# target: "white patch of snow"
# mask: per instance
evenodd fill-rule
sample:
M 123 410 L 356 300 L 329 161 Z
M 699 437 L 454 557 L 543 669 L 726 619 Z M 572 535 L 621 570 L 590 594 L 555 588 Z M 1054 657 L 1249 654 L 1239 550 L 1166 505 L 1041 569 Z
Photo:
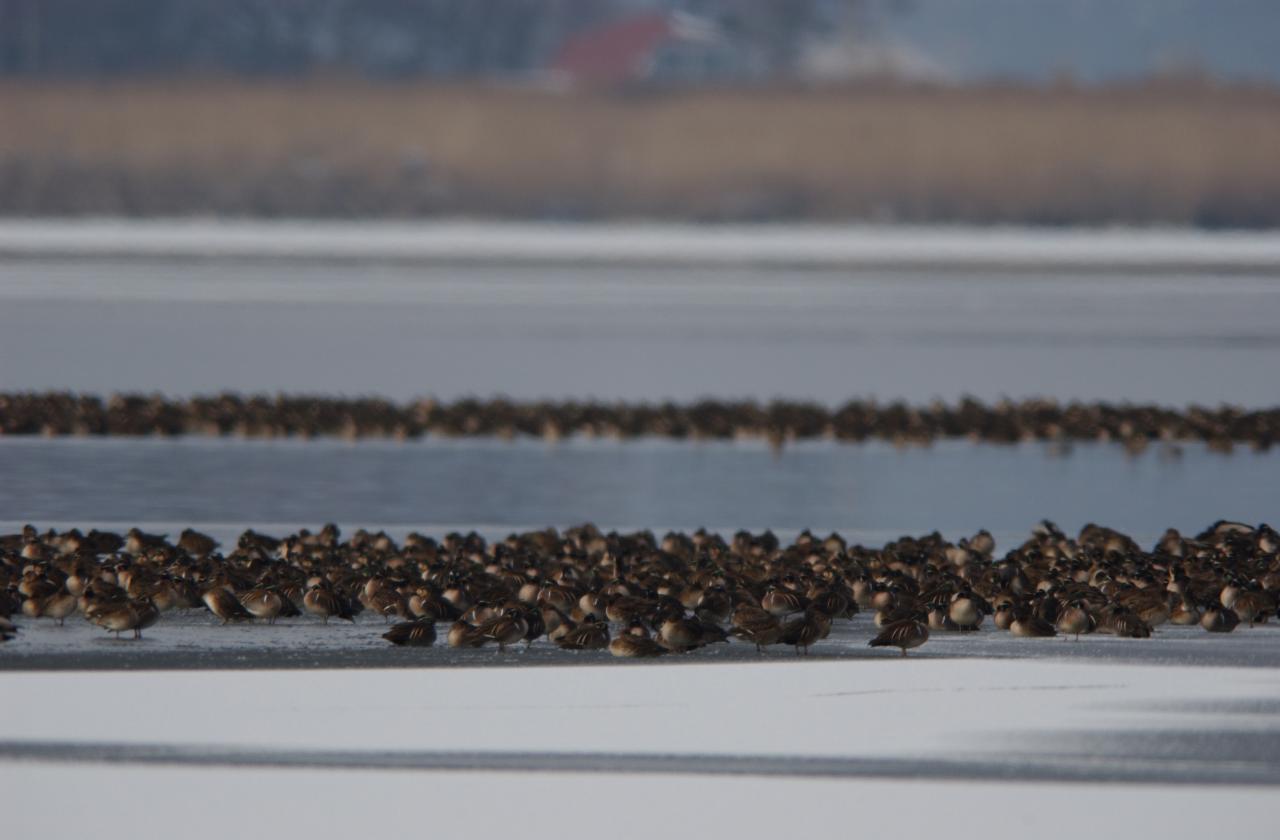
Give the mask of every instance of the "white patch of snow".
M 711 778 L 593 774 L 535 774 L 73 766 L 32 763 L 0 763 L 0 787 L 14 807 L 8 810 L 6 830 L 13 837 L 131 838 L 177 832 L 183 838 L 221 840 L 229 836 L 278 837 L 357 837 L 405 833 L 436 837 L 509 836 L 530 840 L 586 833 L 618 838 L 650 838 L 679 832 L 714 837 L 874 836 L 893 837 L 942 835 L 954 840 L 1011 834 L 1041 839 L 1127 836 L 1204 837 L 1218 835 L 1226 823 L 1245 835 L 1260 833 L 1270 821 L 1276 796 L 1270 789 L 1034 784 L 1014 787 L 993 783 L 801 779 Z
M 1280 674 L 1268 669 L 1133 666 L 975 659 L 903 661 L 888 653 L 880 660 L 656 666 L 184 672 L 0 673 L 6 713 L 0 720 L 0 741 L 124 742 L 288 749 L 565 752 L 868 757 L 965 756 L 976 750 L 998 751 L 1024 737 L 1047 732 L 1132 731 L 1182 725 L 1275 727 L 1270 715 L 1244 720 L 1151 709 L 1170 702 L 1210 703 L 1280 697 Z M 86 698 L 96 698 L 98 712 L 86 715 Z

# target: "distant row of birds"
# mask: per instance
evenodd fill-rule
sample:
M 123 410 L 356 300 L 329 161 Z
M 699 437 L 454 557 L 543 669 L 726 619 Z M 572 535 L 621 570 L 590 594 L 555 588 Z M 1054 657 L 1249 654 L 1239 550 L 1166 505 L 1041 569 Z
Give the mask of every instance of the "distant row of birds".
M 528 532 L 489 542 L 474 533 L 431 538 L 412 532 L 399 544 L 385 533 L 358 530 L 345 539 L 334 524 L 277 539 L 248 529 L 225 554 L 210 536 L 188 529 L 175 539 L 139 531 L 40 532 L 32 526 L 0 538 L 0 638 L 14 635 L 13 615 L 62 621 L 78 613 L 111 633 L 139 636 L 171 609 L 205 608 L 222 623 L 308 615 L 349 621 L 365 610 L 396 622 L 383 637 L 397 646 L 431 646 L 440 625 L 451 647 L 531 645 L 543 639 L 568 650 L 607 650 L 619 657 L 648 657 L 689 651 L 735 638 L 758 648 L 786 644 L 802 654 L 859 611 L 874 611 L 879 633 L 869 645 L 907 650 L 925 644 L 931 632 L 978 632 L 989 618 L 992 627 L 1024 638 L 1103 633 L 1146 639 L 1163 624 L 1198 625 L 1215 634 L 1267 622 L 1277 613 L 1280 584 L 1280 535 L 1269 526 L 1223 521 L 1190 538 L 1171 529 L 1149 550 L 1113 529 L 1088 524 L 1073 538 L 1046 520 L 1021 544 L 999 557 L 989 532 L 951 543 L 937 534 L 901 538 L 877 549 L 848 544 L 836 533 L 823 538 L 804 531 L 787 546 L 770 533 L 737 532 L 727 539 L 713 533 L 603 533 L 591 525 Z
M 1200 441 L 1217 451 L 1229 451 L 1238 443 L 1264 450 L 1280 440 L 1280 407 L 1252 410 L 1229 406 L 1176 409 L 1128 404 L 1066 403 L 1043 399 L 986 403 L 972 399 L 919 406 L 854 400 L 834 409 L 812 402 L 701 401 L 692 403 L 515 402 L 504 399 L 464 399 L 449 403 L 426 399 L 400 404 L 380 399 L 348 399 L 312 396 L 247 396 L 228 394 L 180 399 L 140 395 L 115 395 L 108 398 L 67 393 L 0 393 L 0 435 L 236 435 L 250 437 L 315 436 L 413 438 L 425 435 L 559 438 L 575 434 L 628 438 L 647 436 L 702 439 L 761 438 L 778 445 L 797 439 L 831 438 L 844 441 L 880 439 L 902 444 L 926 444 L 938 439 L 962 438 L 1001 443 L 1040 440 L 1068 444 L 1074 441 L 1118 441 L 1136 453 L 1155 441 L 1175 442 Z

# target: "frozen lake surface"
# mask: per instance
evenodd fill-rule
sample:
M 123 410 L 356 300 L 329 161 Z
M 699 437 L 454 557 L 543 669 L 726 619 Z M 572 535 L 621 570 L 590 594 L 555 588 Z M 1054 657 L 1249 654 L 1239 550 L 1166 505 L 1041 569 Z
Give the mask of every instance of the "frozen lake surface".
M 873 835 L 1191 836 L 1269 828 L 1280 776 L 1280 626 L 1212 636 L 1196 628 L 1162 628 L 1153 639 L 1022 640 L 1004 634 L 938 635 L 907 659 L 867 648 L 869 617 L 841 626 L 806 659 L 731 643 L 649 665 L 563 652 L 542 643 L 525 652 L 396 650 L 379 639 L 384 623 L 219 627 L 195 611 L 167 614 L 140 643 L 111 641 L 76 617 L 65 628 L 25 620 L 20 637 L 0 647 L 0 787 L 17 807 L 7 828 L 17 836 L 137 836 L 141 801 L 147 826 L 180 826 L 183 836 L 365 835 L 392 813 L 440 836 L 511 833 L 526 839 L 580 832 L 649 838 L 674 831 L 771 837 L 851 829 Z M 0 225 L 0 390 L 283 391 L 345 394 L 666 399 L 786 397 L 817 400 L 1031 396 L 1165 403 L 1279 403 L 1280 239 L 1271 234 L 785 229 L 538 228 L 5 222 Z M 1219 517 L 1275 522 L 1277 453 L 1214 455 L 1195 445 L 1126 457 L 1117 446 L 1078 445 L 1065 458 L 1039 444 L 999 447 L 950 442 L 920 450 L 810 442 L 773 453 L 763 444 L 448 441 L 26 440 L 0 440 L 0 527 L 200 528 L 228 541 L 245 526 L 278 533 L 327 521 L 404 533 L 476 529 L 485 535 L 592 520 L 607 528 L 773 528 L 786 540 L 804 526 L 871 544 L 937 528 L 954 539 L 986 526 L 1006 549 L 1043 516 L 1071 531 L 1096 520 L 1152 542 L 1168 525 L 1194 532 Z
M 881 834 L 901 830 L 908 813 L 964 816 L 949 837 L 989 837 L 991 813 L 1046 838 L 1145 829 L 1172 836 L 1214 830 L 1226 815 L 1249 834 L 1269 825 L 1279 779 L 1276 700 L 1280 677 L 1274 669 L 932 658 L 902 660 L 890 655 L 870 660 L 592 667 L 272 671 L 0 673 L 7 714 L 0 718 L 0 780 L 14 801 L 45 801 L 57 791 L 75 790 L 77 806 L 59 818 L 59 827 L 75 834 L 97 827 L 96 836 L 125 836 L 122 803 L 146 796 L 149 820 L 162 825 L 190 821 L 192 837 L 224 836 L 226 823 L 334 836 L 359 831 L 373 813 L 393 812 L 411 800 L 441 834 L 514 831 L 529 837 L 562 836 L 564 815 L 601 824 L 622 820 L 612 836 L 644 837 L 671 825 L 708 821 L 741 837 L 850 824 Z M 35 809 L 17 809 L 15 832 L 35 834 Z M 219 801 L 217 820 L 189 818 Z M 96 698 L 98 714 L 84 714 L 88 697 Z
M 905 827 L 931 822 L 914 814 L 960 815 L 946 835 L 954 840 L 991 837 L 989 820 L 967 816 L 998 814 L 998 821 L 1048 840 L 1111 835 L 1119 830 L 1160 831 L 1166 837 L 1204 837 L 1220 830 L 1225 814 L 1245 831 L 1266 830 L 1273 813 L 1274 789 L 1098 784 L 1024 784 L 1011 792 L 1007 783 L 943 781 L 733 777 L 697 778 L 676 772 L 646 775 L 597 773 L 435 772 L 376 770 L 222 768 L 88 764 L 72 765 L 25 761 L 0 764 L 0 784 L 16 802 L 39 801 L 66 789 L 81 791 L 77 807 L 60 816 L 57 824 L 72 836 L 133 837 L 139 791 L 148 793 L 148 813 L 155 821 L 179 825 L 185 838 L 224 840 L 228 825 L 252 825 L 267 836 L 352 837 L 369 831 L 370 814 L 399 814 L 411 801 L 440 836 L 461 837 L 475 833 L 480 822 L 485 833 L 510 832 L 524 838 L 561 838 L 568 818 L 608 827 L 611 838 L 650 838 L 678 827 L 714 824 L 717 830 L 740 837 L 819 836 L 847 824 L 873 836 L 903 836 Z M 36 836 L 47 831 L 47 821 L 36 808 L 21 808 L 9 826 L 15 835 Z M 218 801 L 217 818 L 191 819 L 192 814 L 207 813 L 212 801 Z M 548 803 L 561 803 L 554 809 L 571 817 L 547 817 Z
M 858 395 L 912 400 L 1046 396 L 1171 404 L 1232 402 L 1257 407 L 1280 402 L 1280 381 L 1271 370 L 1280 342 L 1280 235 L 1189 232 L 841 229 L 437 226 L 175 223 L 166 225 L 10 223 L 0 224 L 0 389 L 157 390 L 176 395 L 223 390 L 378 394 L 395 398 L 506 394 L 516 398 L 695 399 L 703 396 L 816 399 L 833 403 Z
M 1086 660 L 897 657 L 883 653 L 875 659 L 672 665 L 360 670 L 38 673 L 1 672 L 0 685 L 9 713 L 0 724 L 0 755 L 35 757 L 40 749 L 111 748 L 145 762 L 144 748 L 171 747 L 173 763 L 199 763 L 268 764 L 274 752 L 282 763 L 342 766 L 448 768 L 472 754 L 475 769 L 503 769 L 501 762 L 546 755 L 544 769 L 575 769 L 568 756 L 615 756 L 614 772 L 672 756 L 764 759 L 761 775 L 882 775 L 852 765 L 914 761 L 917 777 L 950 778 L 963 766 L 988 779 L 1017 766 L 1028 767 L 1029 780 L 1089 776 L 1134 781 L 1280 784 L 1276 721 L 1280 675 L 1274 668 L 1143 665 Z M 75 712 L 84 690 L 112 700 L 112 724 Z M 828 769 L 785 766 L 786 759 L 826 759 Z M 1028 645 L 1065 647 L 1074 643 L 1051 639 Z

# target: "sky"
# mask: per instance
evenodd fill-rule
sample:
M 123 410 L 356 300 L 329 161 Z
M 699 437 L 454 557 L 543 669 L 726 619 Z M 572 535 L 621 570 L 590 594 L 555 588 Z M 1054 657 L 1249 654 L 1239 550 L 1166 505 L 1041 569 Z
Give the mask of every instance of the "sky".
M 1280 3 L 1273 0 L 872 0 L 875 19 L 887 34 L 925 54 L 954 79 L 962 81 L 1001 78 L 1046 81 L 1067 72 L 1081 83 L 1119 80 L 1200 65 L 1217 77 L 1237 81 L 1280 81 Z

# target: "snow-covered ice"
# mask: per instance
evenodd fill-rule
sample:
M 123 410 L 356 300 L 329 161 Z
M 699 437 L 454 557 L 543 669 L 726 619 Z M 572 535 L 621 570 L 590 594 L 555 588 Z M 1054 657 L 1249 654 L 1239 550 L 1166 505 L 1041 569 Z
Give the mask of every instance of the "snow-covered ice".
M 1086 662 L 924 658 L 901 660 L 891 656 L 876 660 L 667 666 L 271 671 L 0 673 L 0 787 L 17 807 L 16 837 L 52 824 L 60 835 L 127 836 L 144 826 L 182 826 L 183 837 L 223 836 L 227 830 L 337 836 L 403 823 L 443 836 L 514 831 L 525 837 L 560 836 L 576 824 L 618 837 L 647 837 L 663 829 L 758 837 L 810 830 L 977 837 L 1010 830 L 1052 837 L 1138 835 L 1197 836 L 1229 824 L 1249 835 L 1264 830 L 1276 798 L 1280 674 L 1273 669 L 1114 665 Z M 70 762 L 55 747 L 95 744 L 102 752 Z M 147 748 L 168 746 L 171 756 L 147 759 Z M 740 762 L 717 771 L 715 759 Z M 1131 782 L 1178 782 L 1176 788 Z M 70 795 L 76 807 L 57 808 Z M 582 756 L 596 762 L 584 773 Z
M 569 751 L 791 755 L 892 756 L 951 755 L 1005 749 L 1030 733 L 1202 725 L 1205 714 L 1176 710 L 1215 700 L 1280 699 L 1280 672 L 1273 669 L 1108 665 L 1089 663 L 972 659 L 903 660 L 887 655 L 876 660 L 651 666 L 267 671 L 0 673 L 7 714 L 0 721 L 0 740 L 102 741 L 312 749 Z M 83 714 L 88 697 L 100 698 L 100 714 Z M 1256 721 L 1268 728 L 1278 723 L 1274 712 Z
M 1214 836 L 1227 824 L 1248 835 L 1264 829 L 1274 812 L 1275 793 L 1270 789 L 1030 784 L 1011 789 L 1002 784 L 953 782 L 732 778 L 590 774 L 430 773 L 387 771 L 284 770 L 71 766 L 30 763 L 0 765 L 0 787 L 18 807 L 6 828 L 13 836 L 133 837 L 172 832 L 185 838 L 268 837 L 340 837 L 411 834 L 434 837 L 509 836 L 530 840 L 578 834 L 647 839 L 672 833 L 712 837 L 763 838 L 815 836 L 923 837 L 941 833 L 952 840 L 1016 833 L 1047 839 L 1132 835 L 1171 838 Z M 54 792 L 74 793 L 74 807 L 53 808 Z

